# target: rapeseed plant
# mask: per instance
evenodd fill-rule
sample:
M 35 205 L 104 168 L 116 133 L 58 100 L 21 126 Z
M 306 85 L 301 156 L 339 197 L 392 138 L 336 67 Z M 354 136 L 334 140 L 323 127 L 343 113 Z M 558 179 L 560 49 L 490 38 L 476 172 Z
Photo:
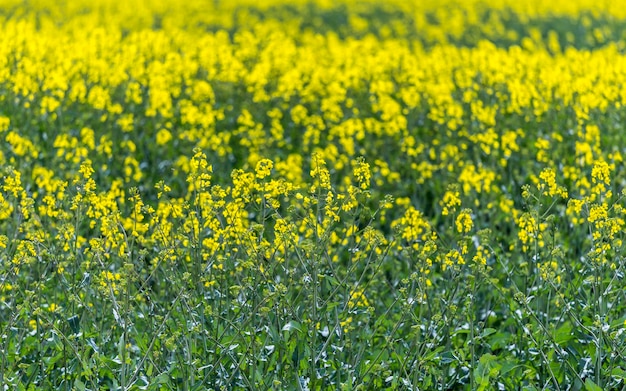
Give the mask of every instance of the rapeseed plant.
M 489 389 L 610 389 L 624 386 L 623 214 L 622 129 L 626 70 L 622 39 L 626 26 L 626 11 L 617 3 L 583 0 L 565 2 L 448 0 L 438 2 L 286 0 L 211 2 L 136 1 L 21 2 L 9 0 L 0 3 L 0 163 L 0 383 L 14 389 Z

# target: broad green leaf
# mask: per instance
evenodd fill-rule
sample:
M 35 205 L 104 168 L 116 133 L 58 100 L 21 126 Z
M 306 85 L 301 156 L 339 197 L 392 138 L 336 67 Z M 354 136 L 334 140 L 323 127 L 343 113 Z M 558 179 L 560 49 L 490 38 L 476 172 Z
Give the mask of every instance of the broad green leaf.
M 564 345 L 565 344 L 572 339 L 573 339 L 572 328 L 572 327 L 571 323 L 567 322 L 566 323 L 562 325 L 559 329 L 556 330 L 554 337 L 556 343 L 560 345 Z
M 474 371 L 474 375 L 477 383 L 477 390 L 487 390 L 491 382 L 490 379 L 497 375 L 502 365 L 497 362 L 497 357 L 488 353 L 480 357 L 479 362 Z
M 615 368 L 611 371 L 611 376 L 617 379 L 622 379 L 620 380 L 626 379 L 626 372 L 625 370 L 619 367 Z
M 154 378 L 151 382 L 153 384 L 164 384 L 169 382 L 169 375 L 166 373 L 161 373 L 161 374 Z
M 291 332 L 291 331 L 295 330 L 299 332 L 302 332 L 301 325 L 299 322 L 292 320 L 283 326 L 282 331 L 287 331 Z
M 588 377 L 585 381 L 585 389 L 588 391 L 602 391 L 604 390 L 600 387 L 594 382 L 589 378 Z
M 80 379 L 76 379 L 74 383 L 74 389 L 78 391 L 84 391 L 86 390 L 86 386 L 85 385 Z

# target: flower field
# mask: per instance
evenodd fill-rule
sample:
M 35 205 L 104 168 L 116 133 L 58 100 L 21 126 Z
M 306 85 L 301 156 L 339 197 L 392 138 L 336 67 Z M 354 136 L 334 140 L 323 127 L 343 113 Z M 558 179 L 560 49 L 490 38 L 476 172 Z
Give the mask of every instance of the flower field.
M 94 1 L 0 0 L 0 239 L 0 383 L 4 390 L 599 390 L 626 389 L 626 219 L 626 136 L 626 7 L 606 0 L 446 0 L 438 1 L 372 0 Z

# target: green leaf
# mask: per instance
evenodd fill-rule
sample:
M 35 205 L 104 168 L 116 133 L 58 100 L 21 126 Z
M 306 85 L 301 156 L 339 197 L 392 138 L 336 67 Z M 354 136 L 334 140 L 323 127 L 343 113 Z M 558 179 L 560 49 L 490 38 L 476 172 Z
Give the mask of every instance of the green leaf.
M 480 359 L 479 358 L 479 363 L 486 366 L 492 364 L 490 363 L 496 362 L 497 364 L 497 357 L 493 355 L 488 353 L 483 355 L 482 355 Z
M 572 328 L 572 327 L 571 323 L 567 322 L 568 323 L 563 324 L 560 328 L 556 330 L 554 337 L 556 343 L 560 345 L 564 345 L 565 344 L 572 339 L 573 339 Z
M 500 369 L 503 366 L 497 361 L 497 357 L 488 353 L 480 357 L 479 363 L 474 371 L 474 375 L 476 380 L 477 386 L 477 390 L 487 390 L 490 384 L 490 379 L 498 374 Z
M 465 334 L 469 334 L 470 332 L 470 330 L 468 329 L 457 329 L 450 335 L 455 336 Z
M 427 362 L 437 360 L 440 358 L 438 354 L 444 350 L 444 347 L 438 347 L 438 348 L 430 352 L 426 355 L 424 356 L 422 360 L 425 362 Z
M 117 344 L 119 363 L 120 365 L 125 362 L 125 353 L 124 355 L 125 349 L 125 341 L 124 334 L 121 334 Z
M 611 371 L 611 376 L 617 379 L 624 380 L 622 379 L 626 379 L 626 371 L 619 367 L 615 368 Z
M 585 381 L 585 389 L 588 391 L 603 391 L 601 387 L 600 387 L 589 378 L 588 377 Z
M 74 315 L 66 319 L 70 327 L 72 334 L 78 334 L 80 331 L 80 320 L 78 316 Z
M 169 382 L 169 374 L 167 373 L 161 373 L 161 374 L 154 378 L 151 383 L 154 384 L 164 384 Z
M 84 391 L 86 390 L 86 386 L 85 385 L 80 379 L 76 379 L 74 383 L 74 389 L 78 391 Z
M 64 355 L 62 351 L 48 360 L 44 359 L 44 362 L 46 362 L 46 366 L 49 368 L 53 368 L 57 362 L 63 358 L 64 358 Z
M 447 352 L 443 352 L 440 356 L 440 364 L 445 365 L 449 364 L 455 361 L 455 358 L 452 352 L 450 351 L 445 351 Z
M 511 334 L 507 332 L 499 332 L 501 333 L 492 334 L 488 340 L 489 345 L 490 345 L 492 350 L 502 349 L 503 348 L 510 343 L 511 338 Z
M 302 332 L 301 327 L 302 327 L 300 323 L 292 320 L 283 326 L 282 331 L 287 331 L 291 332 L 291 331 L 295 330 L 299 332 Z

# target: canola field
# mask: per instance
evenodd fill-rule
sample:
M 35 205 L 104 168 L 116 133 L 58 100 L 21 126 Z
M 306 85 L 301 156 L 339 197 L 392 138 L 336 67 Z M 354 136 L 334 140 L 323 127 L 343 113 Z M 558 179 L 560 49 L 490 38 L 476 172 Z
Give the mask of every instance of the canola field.
M 626 6 L 603 0 L 427 0 L 284 0 L 94 1 L 0 0 L 0 382 L 3 390 L 602 390 L 626 388 L 626 275 L 625 246 Z

